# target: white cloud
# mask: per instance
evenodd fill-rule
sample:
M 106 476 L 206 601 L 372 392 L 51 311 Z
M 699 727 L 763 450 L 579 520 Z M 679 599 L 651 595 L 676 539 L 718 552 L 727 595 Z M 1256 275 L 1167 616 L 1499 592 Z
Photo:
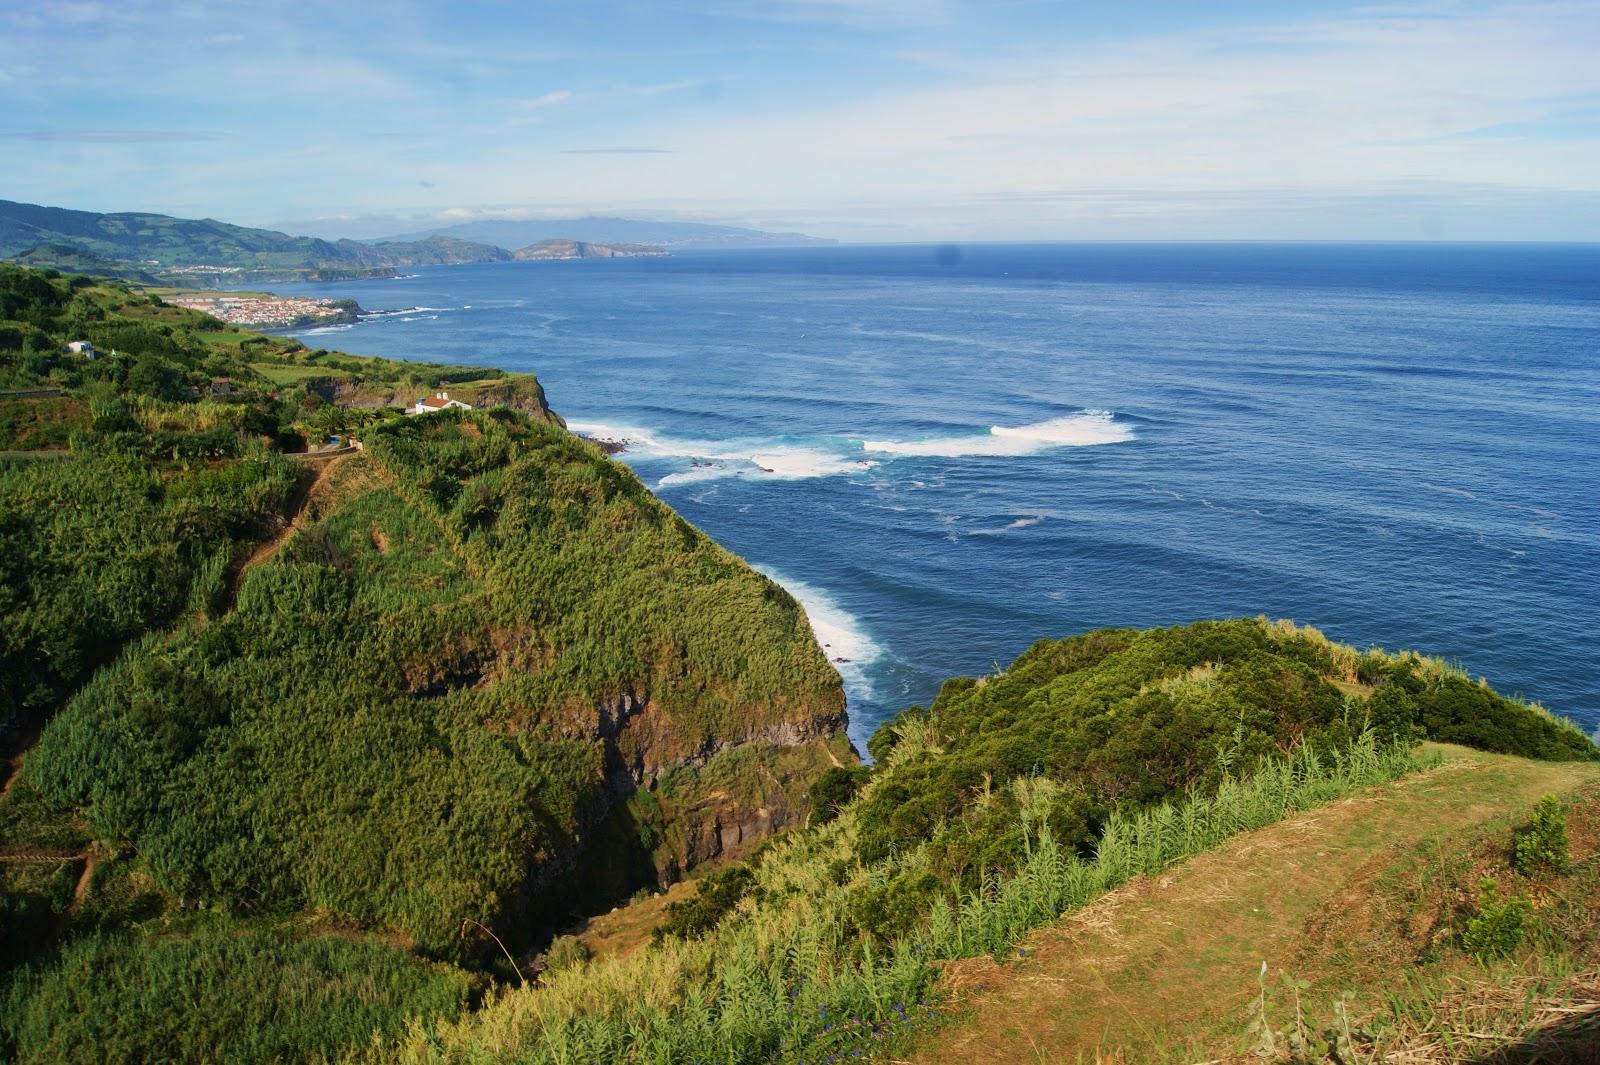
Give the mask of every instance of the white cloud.
M 1600 130 L 1587 128 L 1580 115 L 1600 101 L 1600 4 L 1422 2 L 1307 18 L 1285 11 L 1260 24 L 1089 41 L 1072 38 L 1065 13 L 1055 27 L 1004 52 L 953 46 L 911 61 L 838 27 L 957 24 L 972 7 L 965 0 L 781 0 L 756 6 L 760 18 L 827 23 L 860 51 L 899 66 L 845 103 L 837 91 L 810 92 L 803 79 L 779 92 L 736 68 L 737 93 L 701 93 L 702 107 L 659 98 L 719 84 L 676 53 L 634 83 L 590 84 L 585 73 L 525 63 L 480 70 L 451 58 L 461 45 L 420 32 L 412 5 L 401 3 L 373 30 L 385 47 L 342 47 L 338 33 L 267 4 L 239 15 L 197 5 L 184 25 L 203 33 L 244 33 L 253 44 L 247 57 L 236 49 L 190 49 L 158 19 L 144 67 L 160 73 L 128 80 L 115 49 L 132 47 L 92 31 L 71 40 L 72 63 L 51 62 L 49 80 L 22 76 L 48 56 L 27 34 L 0 32 L 0 83 L 21 100 L 31 83 L 48 84 L 43 106 L 74 90 L 94 102 L 113 85 L 129 84 L 142 114 L 190 114 L 190 106 L 220 100 L 252 121 L 225 153 L 179 144 L 60 143 L 28 154 L 27 172 L 11 175 L 39 197 L 155 188 L 176 198 L 214 198 L 210 211 L 329 212 L 341 199 L 354 214 L 432 212 L 461 204 L 713 215 L 858 237 L 1473 235 L 1503 217 L 1527 222 L 1529 235 L 1600 239 Z M 41 112 L 12 128 L 112 130 L 119 122 L 95 115 L 76 124 Z M 793 27 L 736 27 L 743 34 L 788 34 Z M 812 71 L 819 90 L 834 90 L 832 69 Z M 648 155 L 607 146 L 671 146 Z M 319 95 L 338 102 L 312 114 Z M 187 123 L 127 122 L 142 129 Z M 484 42 L 485 55 L 514 46 Z M 117 189 L 102 176 L 117 167 Z
M 569 100 L 573 97 L 573 92 L 564 89 L 547 92 L 535 97 L 519 101 L 517 106 L 524 110 L 536 110 L 551 107 Z
M 871 214 L 870 204 L 955 229 L 976 204 L 1017 204 L 1032 196 L 1041 236 L 1069 234 L 1094 221 L 1094 208 L 1063 194 L 1109 188 L 1121 190 L 1124 215 L 1143 199 L 1158 218 L 1215 211 L 1217 194 L 1250 197 L 1271 189 L 1275 215 L 1288 210 L 1299 193 L 1308 212 L 1329 202 L 1428 201 L 1457 214 L 1482 198 L 1484 189 L 1513 189 L 1517 198 L 1600 190 L 1600 134 L 1561 139 L 1465 136 L 1496 124 L 1534 120 L 1566 101 L 1600 95 L 1600 6 L 1553 3 L 1400 11 L 1134 39 L 997 60 L 987 71 L 938 88 L 890 93 L 842 107 L 724 120 L 694 118 L 640 132 L 674 145 L 674 155 L 644 172 L 624 164 L 582 176 L 584 198 L 663 204 L 710 201 L 745 210 L 802 211 L 829 204 L 837 214 Z M 573 173 L 549 164 L 533 196 L 558 198 L 574 185 Z

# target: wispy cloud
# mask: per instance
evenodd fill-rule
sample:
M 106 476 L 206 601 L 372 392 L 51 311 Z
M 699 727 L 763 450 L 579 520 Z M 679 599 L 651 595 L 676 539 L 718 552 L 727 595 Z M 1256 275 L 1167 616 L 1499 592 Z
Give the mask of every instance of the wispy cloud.
M 568 155 L 666 155 L 672 154 L 671 150 L 658 148 L 646 147 L 618 146 L 610 147 L 575 148 L 562 150 L 559 154 Z
M 554 106 L 572 99 L 573 93 L 569 90 L 562 89 L 552 91 L 530 98 L 518 101 L 517 106 L 524 110 L 537 110 Z
M 179 143 L 219 141 L 230 135 L 220 131 L 141 130 L 133 129 L 80 129 L 76 130 L 0 130 L 0 139 L 54 143 L 111 144 Z
M 834 23 L 863 28 L 882 28 L 911 25 L 922 26 L 944 19 L 955 5 L 949 0 L 772 0 L 768 3 L 714 4 L 710 9 L 716 14 L 753 20 Z

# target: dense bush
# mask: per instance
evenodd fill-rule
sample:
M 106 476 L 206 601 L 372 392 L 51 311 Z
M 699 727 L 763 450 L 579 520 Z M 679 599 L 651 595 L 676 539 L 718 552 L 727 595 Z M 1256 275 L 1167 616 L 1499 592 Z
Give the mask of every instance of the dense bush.
M 809 794 L 813 824 L 822 824 L 836 817 L 842 808 L 855 798 L 871 775 L 869 768 L 859 766 L 834 766 L 827 771 L 812 784 Z
M 421 961 L 378 943 L 329 937 L 303 939 L 255 934 L 224 924 L 215 930 L 187 937 L 148 939 L 134 935 L 92 936 L 72 943 L 42 969 L 20 972 L 0 996 L 0 1055 L 20 1065 L 67 1065 L 109 1062 L 225 1062 L 234 1065 L 324 1061 L 368 1044 L 375 1035 L 397 1036 L 411 1017 L 427 1023 L 453 1019 L 466 1004 L 472 987 L 464 973 Z
M 696 893 L 686 899 L 670 903 L 666 908 L 666 919 L 652 931 L 652 938 L 658 942 L 670 936 L 691 937 L 701 935 L 710 930 L 744 898 L 750 893 L 755 883 L 754 869 L 746 864 L 737 864 L 702 878 L 698 883 Z
M 1436 662 L 1412 656 L 1357 655 L 1309 630 L 1245 619 L 1145 631 L 1105 630 L 1035 645 L 1005 671 L 989 678 L 949 680 L 929 709 L 913 708 L 880 731 L 869 748 L 893 756 L 860 813 L 862 852 L 869 860 L 932 837 L 944 855 L 941 875 L 959 880 L 1005 859 L 1013 810 L 997 785 L 1036 772 L 1071 782 L 1050 812 L 1052 828 L 1065 840 L 1088 846 L 1111 809 L 1142 805 L 1189 787 L 1206 789 L 1308 739 L 1326 747 L 1342 745 L 1366 726 L 1402 742 L 1422 735 L 1532 757 L 1595 758 L 1596 748 L 1580 730 L 1534 707 L 1512 701 Z M 928 733 L 915 752 L 896 750 L 907 734 Z
M 190 583 L 208 555 L 237 538 L 252 538 L 266 516 L 279 508 L 293 485 L 294 472 L 286 461 L 263 452 L 221 470 L 202 469 L 165 474 L 117 457 L 86 454 L 51 461 L 0 464 L 0 612 L 8 621 L 0 630 L 0 727 L 24 713 L 42 713 L 135 635 L 171 620 L 187 599 Z

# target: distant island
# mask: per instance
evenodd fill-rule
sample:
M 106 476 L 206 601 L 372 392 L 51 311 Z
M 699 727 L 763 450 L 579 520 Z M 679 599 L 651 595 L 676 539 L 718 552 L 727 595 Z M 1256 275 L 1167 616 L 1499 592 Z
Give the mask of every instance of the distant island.
M 0 200 L 0 258 L 43 269 L 51 268 L 144 284 L 211 287 L 274 281 L 323 281 L 391 277 L 408 267 L 522 260 L 560 260 L 667 255 L 672 249 L 773 247 L 831 243 L 806 236 L 700 223 L 639 221 L 596 217 L 545 221 L 480 221 L 371 241 L 321 239 L 235 225 L 211 219 L 188 219 L 143 212 L 98 213 Z
M 601 258 L 658 257 L 667 255 L 669 251 L 659 246 L 633 243 L 615 244 L 606 244 L 564 239 L 546 239 L 521 248 L 512 253 L 512 258 L 519 261 L 536 260 L 563 260 Z

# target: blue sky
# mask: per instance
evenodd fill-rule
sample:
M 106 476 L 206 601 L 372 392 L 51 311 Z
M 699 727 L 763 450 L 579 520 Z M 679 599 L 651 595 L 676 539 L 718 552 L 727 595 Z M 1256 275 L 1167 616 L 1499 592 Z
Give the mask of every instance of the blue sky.
M 333 4 L 60 0 L 0 1 L 0 197 L 97 210 L 152 210 L 333 235 L 375 236 L 453 219 L 598 213 L 713 220 L 861 240 L 1034 239 L 1600 239 L 1600 2 L 1502 3 L 1031 2 L 1027 0 L 704 0 Z

